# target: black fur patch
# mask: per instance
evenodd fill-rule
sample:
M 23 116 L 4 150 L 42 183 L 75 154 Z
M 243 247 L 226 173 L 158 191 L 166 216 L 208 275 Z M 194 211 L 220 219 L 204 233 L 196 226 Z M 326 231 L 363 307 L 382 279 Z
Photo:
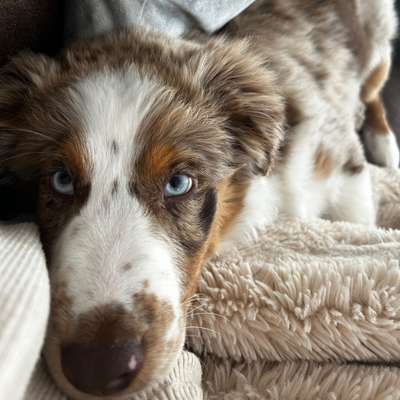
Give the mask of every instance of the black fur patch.
M 217 195 L 216 190 L 213 188 L 207 191 L 204 202 L 202 208 L 200 212 L 200 220 L 202 229 L 204 233 L 208 233 L 209 230 L 214 218 L 216 210 L 217 200 Z

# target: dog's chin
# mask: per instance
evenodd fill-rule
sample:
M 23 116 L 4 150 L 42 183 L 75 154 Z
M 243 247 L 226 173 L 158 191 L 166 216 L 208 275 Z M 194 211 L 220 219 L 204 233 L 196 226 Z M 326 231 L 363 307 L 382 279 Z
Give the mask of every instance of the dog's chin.
M 61 347 L 58 340 L 49 336 L 44 347 L 44 356 L 46 363 L 48 372 L 60 390 L 72 400 L 102 400 L 106 399 L 113 400 L 126 399 L 133 394 L 145 391 L 162 383 L 169 375 L 175 366 L 180 354 L 183 349 L 185 336 L 185 330 L 182 330 L 179 336 L 175 342 L 176 344 L 175 348 L 171 348 L 167 349 L 163 352 L 158 353 L 157 359 L 158 363 L 152 363 L 149 369 L 146 364 L 146 356 L 145 356 L 142 369 L 131 385 L 122 392 L 118 394 L 106 395 L 95 395 L 83 392 L 79 390 L 70 383 L 63 372 L 61 364 Z

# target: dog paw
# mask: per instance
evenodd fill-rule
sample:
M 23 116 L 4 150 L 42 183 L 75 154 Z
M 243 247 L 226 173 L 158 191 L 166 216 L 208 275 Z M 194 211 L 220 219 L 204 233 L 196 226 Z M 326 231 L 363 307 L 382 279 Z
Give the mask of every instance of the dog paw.
M 398 168 L 400 161 L 400 153 L 396 138 L 393 132 L 383 133 L 379 133 L 367 129 L 365 133 L 365 139 L 366 145 L 371 161 L 381 166 L 392 168 Z

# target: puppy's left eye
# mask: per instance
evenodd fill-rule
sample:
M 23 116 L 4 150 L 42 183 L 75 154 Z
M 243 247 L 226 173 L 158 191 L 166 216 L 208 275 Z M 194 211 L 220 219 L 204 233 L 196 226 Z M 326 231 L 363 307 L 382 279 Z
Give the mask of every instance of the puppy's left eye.
M 169 181 L 166 185 L 164 189 L 164 193 L 166 197 L 176 197 L 181 196 L 188 193 L 192 189 L 193 183 L 193 179 L 186 175 L 174 175 Z
M 70 174 L 65 170 L 59 170 L 53 174 L 51 181 L 53 187 L 55 191 L 61 194 L 68 195 L 73 195 L 74 191 L 73 180 Z

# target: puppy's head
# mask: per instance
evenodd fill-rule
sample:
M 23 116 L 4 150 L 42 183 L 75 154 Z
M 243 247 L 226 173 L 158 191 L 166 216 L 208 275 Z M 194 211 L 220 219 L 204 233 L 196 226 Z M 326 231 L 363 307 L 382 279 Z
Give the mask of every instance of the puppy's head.
M 49 369 L 59 385 L 73 398 L 88 399 L 111 396 L 115 398 L 143 388 L 168 373 L 184 341 L 186 310 L 197 283 L 202 266 L 240 210 L 248 179 L 255 174 L 266 174 L 271 167 L 280 141 L 283 111 L 283 104 L 272 77 L 260 60 L 249 52 L 245 43 L 216 41 L 200 47 L 181 42 L 165 42 L 154 35 L 130 32 L 72 48 L 56 61 L 34 55 L 24 55 L 11 62 L 2 72 L 0 91 L 0 155 L 3 166 L 37 192 L 36 216 L 49 266 L 52 289 L 52 309 L 45 352 Z

